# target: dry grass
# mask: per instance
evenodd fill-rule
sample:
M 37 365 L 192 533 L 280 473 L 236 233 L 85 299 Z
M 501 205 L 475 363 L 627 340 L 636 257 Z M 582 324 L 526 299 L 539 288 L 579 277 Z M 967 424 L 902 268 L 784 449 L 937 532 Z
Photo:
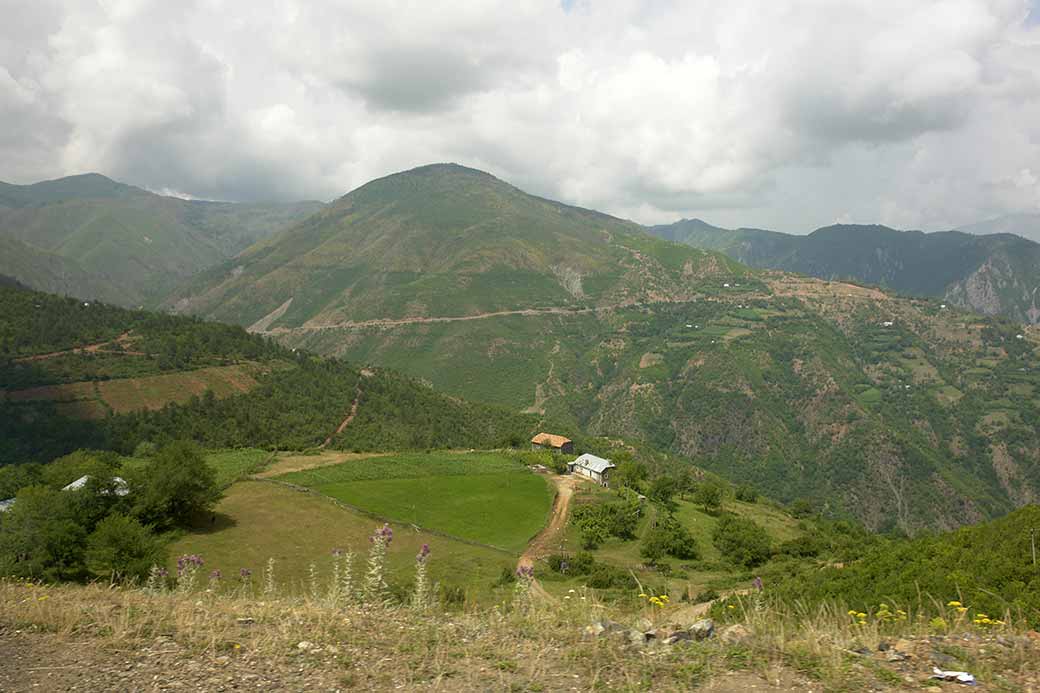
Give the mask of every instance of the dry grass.
M 686 690 L 700 686 L 714 690 L 890 690 L 920 690 L 931 670 L 927 652 L 940 651 L 977 675 L 984 690 L 1032 690 L 1040 657 L 1036 642 L 1009 629 L 997 634 L 968 630 L 968 634 L 928 640 L 926 623 L 855 625 L 838 607 L 776 609 L 747 600 L 732 611 L 733 619 L 742 622 L 753 634 L 741 643 L 728 643 L 720 638 L 671 646 L 632 647 L 626 637 L 602 637 L 590 643 L 583 627 L 607 611 L 592 595 L 555 605 L 537 603 L 524 613 L 503 607 L 457 614 L 439 612 L 421 615 L 406 608 L 331 606 L 315 599 L 279 597 L 260 599 L 198 593 L 187 595 L 112 588 L 101 585 L 43 587 L 0 582 L 0 625 L 49 632 L 64 642 L 127 653 L 159 639 L 172 639 L 189 656 L 248 662 L 261 660 L 270 667 L 298 668 L 302 662 L 347 686 L 365 690 L 413 689 L 464 690 Z M 855 653 L 900 638 L 911 659 L 893 664 L 877 655 Z M 668 612 L 652 615 L 660 633 L 668 633 Z M 624 622 L 633 623 L 641 614 L 626 614 Z

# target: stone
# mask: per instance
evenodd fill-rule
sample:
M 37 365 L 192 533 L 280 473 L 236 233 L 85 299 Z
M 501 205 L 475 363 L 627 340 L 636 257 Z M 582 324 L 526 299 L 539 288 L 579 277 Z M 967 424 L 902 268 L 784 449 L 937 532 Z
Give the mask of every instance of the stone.
M 893 650 L 888 652 L 886 657 L 886 661 L 891 662 L 899 662 L 908 660 L 910 657 L 906 654 L 897 650 Z
M 644 647 L 646 644 L 646 637 L 644 633 L 636 629 L 633 629 L 628 632 L 627 639 L 630 644 L 638 648 Z
M 315 645 L 308 641 L 300 641 L 296 646 L 298 650 L 306 652 L 310 651 L 315 649 Z
M 688 630 L 695 640 L 704 640 L 713 636 L 715 628 L 714 623 L 711 619 L 702 619 L 690 626 Z
M 255 624 L 255 619 L 248 617 L 241 617 L 236 619 L 236 623 L 241 626 L 247 626 Z
M 750 630 L 745 626 L 741 624 L 733 624 L 723 629 L 720 634 L 720 638 L 725 642 L 729 644 L 741 644 L 749 640 L 752 635 Z
M 892 645 L 886 641 L 881 641 L 878 645 L 878 652 L 886 652 L 892 649 Z
M 930 653 L 930 658 L 933 663 L 941 668 L 948 669 L 956 668 L 958 664 L 957 660 L 952 656 L 936 651 Z
M 652 630 L 654 626 L 653 622 L 647 618 L 641 618 L 633 624 L 633 628 L 644 632 Z
M 687 630 L 680 630 L 672 633 L 662 640 L 665 645 L 672 645 L 681 641 L 689 641 L 693 640 L 693 636 L 691 632 Z

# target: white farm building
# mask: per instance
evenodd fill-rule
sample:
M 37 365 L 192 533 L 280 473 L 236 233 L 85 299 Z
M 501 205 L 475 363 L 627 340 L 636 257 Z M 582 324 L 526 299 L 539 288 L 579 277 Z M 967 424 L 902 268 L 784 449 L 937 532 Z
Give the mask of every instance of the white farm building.
M 617 466 L 609 460 L 587 453 L 582 455 L 568 464 L 568 469 L 571 473 L 583 475 L 604 486 L 609 486 L 609 471 Z

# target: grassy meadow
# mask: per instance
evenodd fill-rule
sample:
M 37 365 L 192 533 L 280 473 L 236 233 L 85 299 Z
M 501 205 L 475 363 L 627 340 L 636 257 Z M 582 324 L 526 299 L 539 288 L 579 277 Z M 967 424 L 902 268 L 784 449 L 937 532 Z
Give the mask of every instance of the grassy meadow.
M 323 586 L 330 578 L 332 551 L 336 548 L 356 553 L 354 569 L 360 580 L 371 533 L 381 523 L 337 505 L 318 495 L 303 493 L 266 481 L 243 481 L 233 485 L 218 504 L 213 515 L 200 517 L 191 531 L 173 542 L 169 550 L 171 571 L 178 555 L 197 554 L 203 557 L 207 573 L 216 568 L 229 580 L 237 580 L 242 567 L 252 571 L 252 582 L 259 591 L 263 580 L 262 573 L 270 558 L 275 560 L 275 578 L 280 588 L 291 593 L 304 593 L 309 589 L 310 567 L 313 563 Z M 516 560 L 510 554 L 467 544 L 416 530 L 412 527 L 393 524 L 395 534 L 388 553 L 388 566 L 392 587 L 402 588 L 412 575 L 415 557 L 424 542 L 431 547 L 430 578 L 443 586 L 462 587 L 469 601 L 486 602 L 494 597 L 494 586 L 504 569 L 511 570 Z
M 502 454 L 437 452 L 392 455 L 349 461 L 340 464 L 286 474 L 277 479 L 311 488 L 332 498 L 397 521 L 423 527 L 519 553 L 544 525 L 551 510 L 554 492 L 544 477 L 530 473 L 521 463 Z

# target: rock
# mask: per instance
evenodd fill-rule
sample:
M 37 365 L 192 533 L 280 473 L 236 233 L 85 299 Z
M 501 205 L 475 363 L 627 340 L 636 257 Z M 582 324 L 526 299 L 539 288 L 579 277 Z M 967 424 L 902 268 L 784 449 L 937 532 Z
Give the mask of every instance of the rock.
M 690 631 L 686 630 L 680 630 L 672 633 L 662 640 L 665 645 L 672 645 L 681 641 L 691 641 L 694 637 Z
M 1036 643 L 1040 644 L 1040 633 L 1034 630 L 1026 631 L 1025 636 Z
M 585 627 L 585 633 L 590 637 L 598 637 L 603 635 L 618 634 L 627 634 L 628 629 L 622 624 L 606 619 L 600 619 Z
M 695 640 L 704 640 L 714 636 L 714 622 L 710 619 L 703 619 L 690 626 L 688 630 Z
M 931 661 L 940 668 L 949 669 L 956 668 L 958 664 L 957 660 L 952 656 L 936 651 L 932 651 L 930 655 Z
M 315 645 L 308 641 L 301 641 L 296 646 L 298 650 L 306 652 L 311 651 L 315 649 Z
M 642 618 L 633 623 L 633 628 L 644 632 L 652 630 L 654 626 L 651 620 L 647 618 Z
M 892 645 L 886 641 L 881 641 L 878 645 L 878 652 L 886 652 L 892 649 Z
M 899 639 L 890 648 L 904 653 L 912 653 L 915 644 L 911 641 L 903 639 Z
M 729 644 L 740 644 L 749 640 L 752 634 L 748 628 L 741 624 L 733 624 L 723 629 L 720 634 L 720 638 L 725 642 Z
M 241 626 L 247 626 L 255 624 L 255 619 L 248 617 L 241 617 L 236 619 L 236 623 Z
M 627 638 L 630 644 L 639 648 L 646 646 L 646 637 L 644 633 L 636 629 L 633 629 L 628 632 Z
M 907 654 L 900 652 L 897 650 L 889 651 L 886 657 L 886 661 L 891 662 L 899 662 L 908 660 L 910 658 Z

